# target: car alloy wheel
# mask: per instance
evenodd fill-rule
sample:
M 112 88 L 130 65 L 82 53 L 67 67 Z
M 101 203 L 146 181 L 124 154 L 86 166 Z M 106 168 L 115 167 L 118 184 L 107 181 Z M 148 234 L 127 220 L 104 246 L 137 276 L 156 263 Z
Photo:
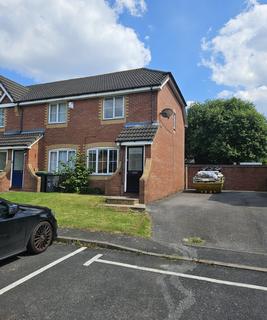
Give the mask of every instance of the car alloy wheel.
M 53 233 L 52 228 L 49 222 L 45 221 L 43 221 L 38 224 L 33 231 L 33 232 L 30 239 L 28 248 L 31 252 L 36 253 L 40 253 L 44 251 L 48 248 L 52 241 Z

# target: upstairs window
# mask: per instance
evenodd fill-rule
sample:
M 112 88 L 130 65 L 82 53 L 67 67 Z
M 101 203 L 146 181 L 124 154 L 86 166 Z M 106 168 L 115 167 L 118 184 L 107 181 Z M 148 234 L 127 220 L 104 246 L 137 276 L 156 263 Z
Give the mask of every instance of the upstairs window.
M 2 127 L 2 129 L 5 125 L 5 112 L 4 108 L 1 108 L 0 111 L 0 127 Z
M 113 119 L 117 119 L 124 118 L 124 97 L 122 96 L 119 96 L 115 97 L 105 98 L 103 104 L 103 118 L 104 120 Z
M 89 149 L 88 152 L 88 168 L 91 169 L 93 174 L 98 174 L 102 175 L 106 174 L 110 174 L 114 173 L 117 169 L 118 161 L 118 149 L 112 148 L 95 148 L 93 149 Z
M 49 123 L 53 124 L 54 123 L 66 123 L 67 119 L 67 103 L 53 103 L 49 105 Z
M 59 149 L 57 150 L 51 150 L 49 153 L 49 172 L 55 172 L 59 171 L 62 167 L 62 163 L 68 163 L 72 166 L 74 162 L 73 161 L 76 154 L 76 150 L 68 149 Z

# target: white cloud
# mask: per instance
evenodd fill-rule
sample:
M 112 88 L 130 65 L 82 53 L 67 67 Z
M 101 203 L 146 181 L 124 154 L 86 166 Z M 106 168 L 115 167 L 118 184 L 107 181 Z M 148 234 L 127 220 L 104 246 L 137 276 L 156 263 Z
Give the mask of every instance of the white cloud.
M 187 100 L 189 101 L 186 101 L 187 107 L 191 107 L 192 105 L 196 103 L 196 101 L 191 100 Z
M 209 40 L 203 38 L 202 45 L 202 50 L 209 56 L 202 59 L 202 64 L 212 70 L 212 80 L 221 85 L 229 86 L 231 90 L 229 92 L 233 95 L 253 101 L 261 111 L 265 109 L 265 113 L 267 113 L 267 54 L 267 4 L 260 4 L 254 0 L 249 0 L 247 9 L 246 10 L 227 22 L 225 26 L 219 30 L 218 35 Z M 224 96 L 227 91 L 223 91 L 219 96 Z
M 104 0 L 25 0 L 0 0 L 0 67 L 17 71 L 38 81 L 46 81 L 107 72 L 145 66 L 150 62 L 151 56 L 150 51 L 138 37 L 134 30 L 124 26 L 118 22 L 118 12 Z
M 240 98 L 244 100 L 253 102 L 256 106 L 258 111 L 263 114 L 267 115 L 267 86 L 265 85 L 259 87 L 245 90 L 239 90 L 235 91 L 225 90 L 221 91 L 218 95 L 219 98 L 230 98 L 234 96 Z
M 141 16 L 146 12 L 147 8 L 145 0 L 116 0 L 115 3 L 115 7 L 118 12 L 122 12 L 125 8 L 126 9 L 134 16 Z

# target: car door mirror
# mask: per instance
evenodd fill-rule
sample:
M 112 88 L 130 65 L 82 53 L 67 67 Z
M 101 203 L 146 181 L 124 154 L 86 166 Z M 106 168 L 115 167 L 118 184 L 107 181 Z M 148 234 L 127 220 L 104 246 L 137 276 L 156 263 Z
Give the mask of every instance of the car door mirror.
M 14 204 L 10 204 L 12 205 L 9 205 L 8 210 L 8 214 L 9 216 L 13 216 L 17 213 L 18 209 L 18 205 Z

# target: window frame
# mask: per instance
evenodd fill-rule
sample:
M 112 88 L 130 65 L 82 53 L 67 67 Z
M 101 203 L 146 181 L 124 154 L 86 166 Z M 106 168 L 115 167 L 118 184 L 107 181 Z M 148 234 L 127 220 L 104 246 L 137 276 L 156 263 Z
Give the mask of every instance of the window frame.
M 1 117 L 0 115 L 0 119 L 3 119 L 3 122 L 2 125 L 0 121 L 0 128 L 4 128 L 5 126 L 5 108 L 0 108 L 0 112 L 4 113 L 3 114 Z
M 68 103 L 63 101 L 64 102 L 54 102 L 53 104 L 53 102 L 49 104 L 48 120 L 48 124 L 62 124 L 67 123 L 68 117 Z M 66 120 L 64 121 L 59 121 L 59 106 L 60 104 L 64 104 L 66 107 Z M 52 106 L 56 106 L 56 121 L 50 121 L 51 112 L 51 108 Z
M 0 150 L 0 153 L 5 153 L 6 155 L 5 167 L 2 169 L 0 169 L 0 172 L 3 172 L 7 164 L 8 160 L 8 151 L 6 150 Z
M 114 174 L 117 170 L 118 169 L 119 157 L 119 149 L 115 147 L 93 147 L 95 148 L 91 148 L 87 149 L 87 167 L 89 170 L 89 152 L 92 151 L 96 151 L 96 172 L 92 172 L 91 175 L 109 176 Z M 99 173 L 98 170 L 98 166 L 99 150 L 107 150 L 107 173 Z M 109 158 L 110 160 L 110 150 L 116 150 L 117 154 L 116 169 L 114 172 L 109 172 L 109 167 L 110 163 Z
M 76 157 L 77 151 L 76 149 L 68 148 L 60 148 L 58 149 L 53 149 L 49 150 L 48 165 L 48 172 L 58 172 L 59 168 L 59 153 L 60 151 L 64 151 L 67 152 L 67 161 L 68 163 L 70 159 L 69 158 L 69 152 L 73 152 L 74 150 L 75 154 Z M 54 171 L 50 170 L 51 164 L 51 153 L 53 153 L 53 152 L 57 154 L 57 157 L 56 162 L 57 162 L 56 166 L 56 170 Z
M 103 99 L 103 103 L 102 108 L 103 109 L 102 116 L 103 120 L 109 120 L 120 119 L 124 119 L 125 115 L 125 96 L 120 96 L 120 95 L 118 96 L 114 96 L 106 97 Z M 115 116 L 115 104 L 116 98 L 122 98 L 123 100 L 123 109 L 122 116 Z M 112 112 L 113 116 L 111 117 L 105 117 L 105 101 L 109 99 L 113 99 Z

